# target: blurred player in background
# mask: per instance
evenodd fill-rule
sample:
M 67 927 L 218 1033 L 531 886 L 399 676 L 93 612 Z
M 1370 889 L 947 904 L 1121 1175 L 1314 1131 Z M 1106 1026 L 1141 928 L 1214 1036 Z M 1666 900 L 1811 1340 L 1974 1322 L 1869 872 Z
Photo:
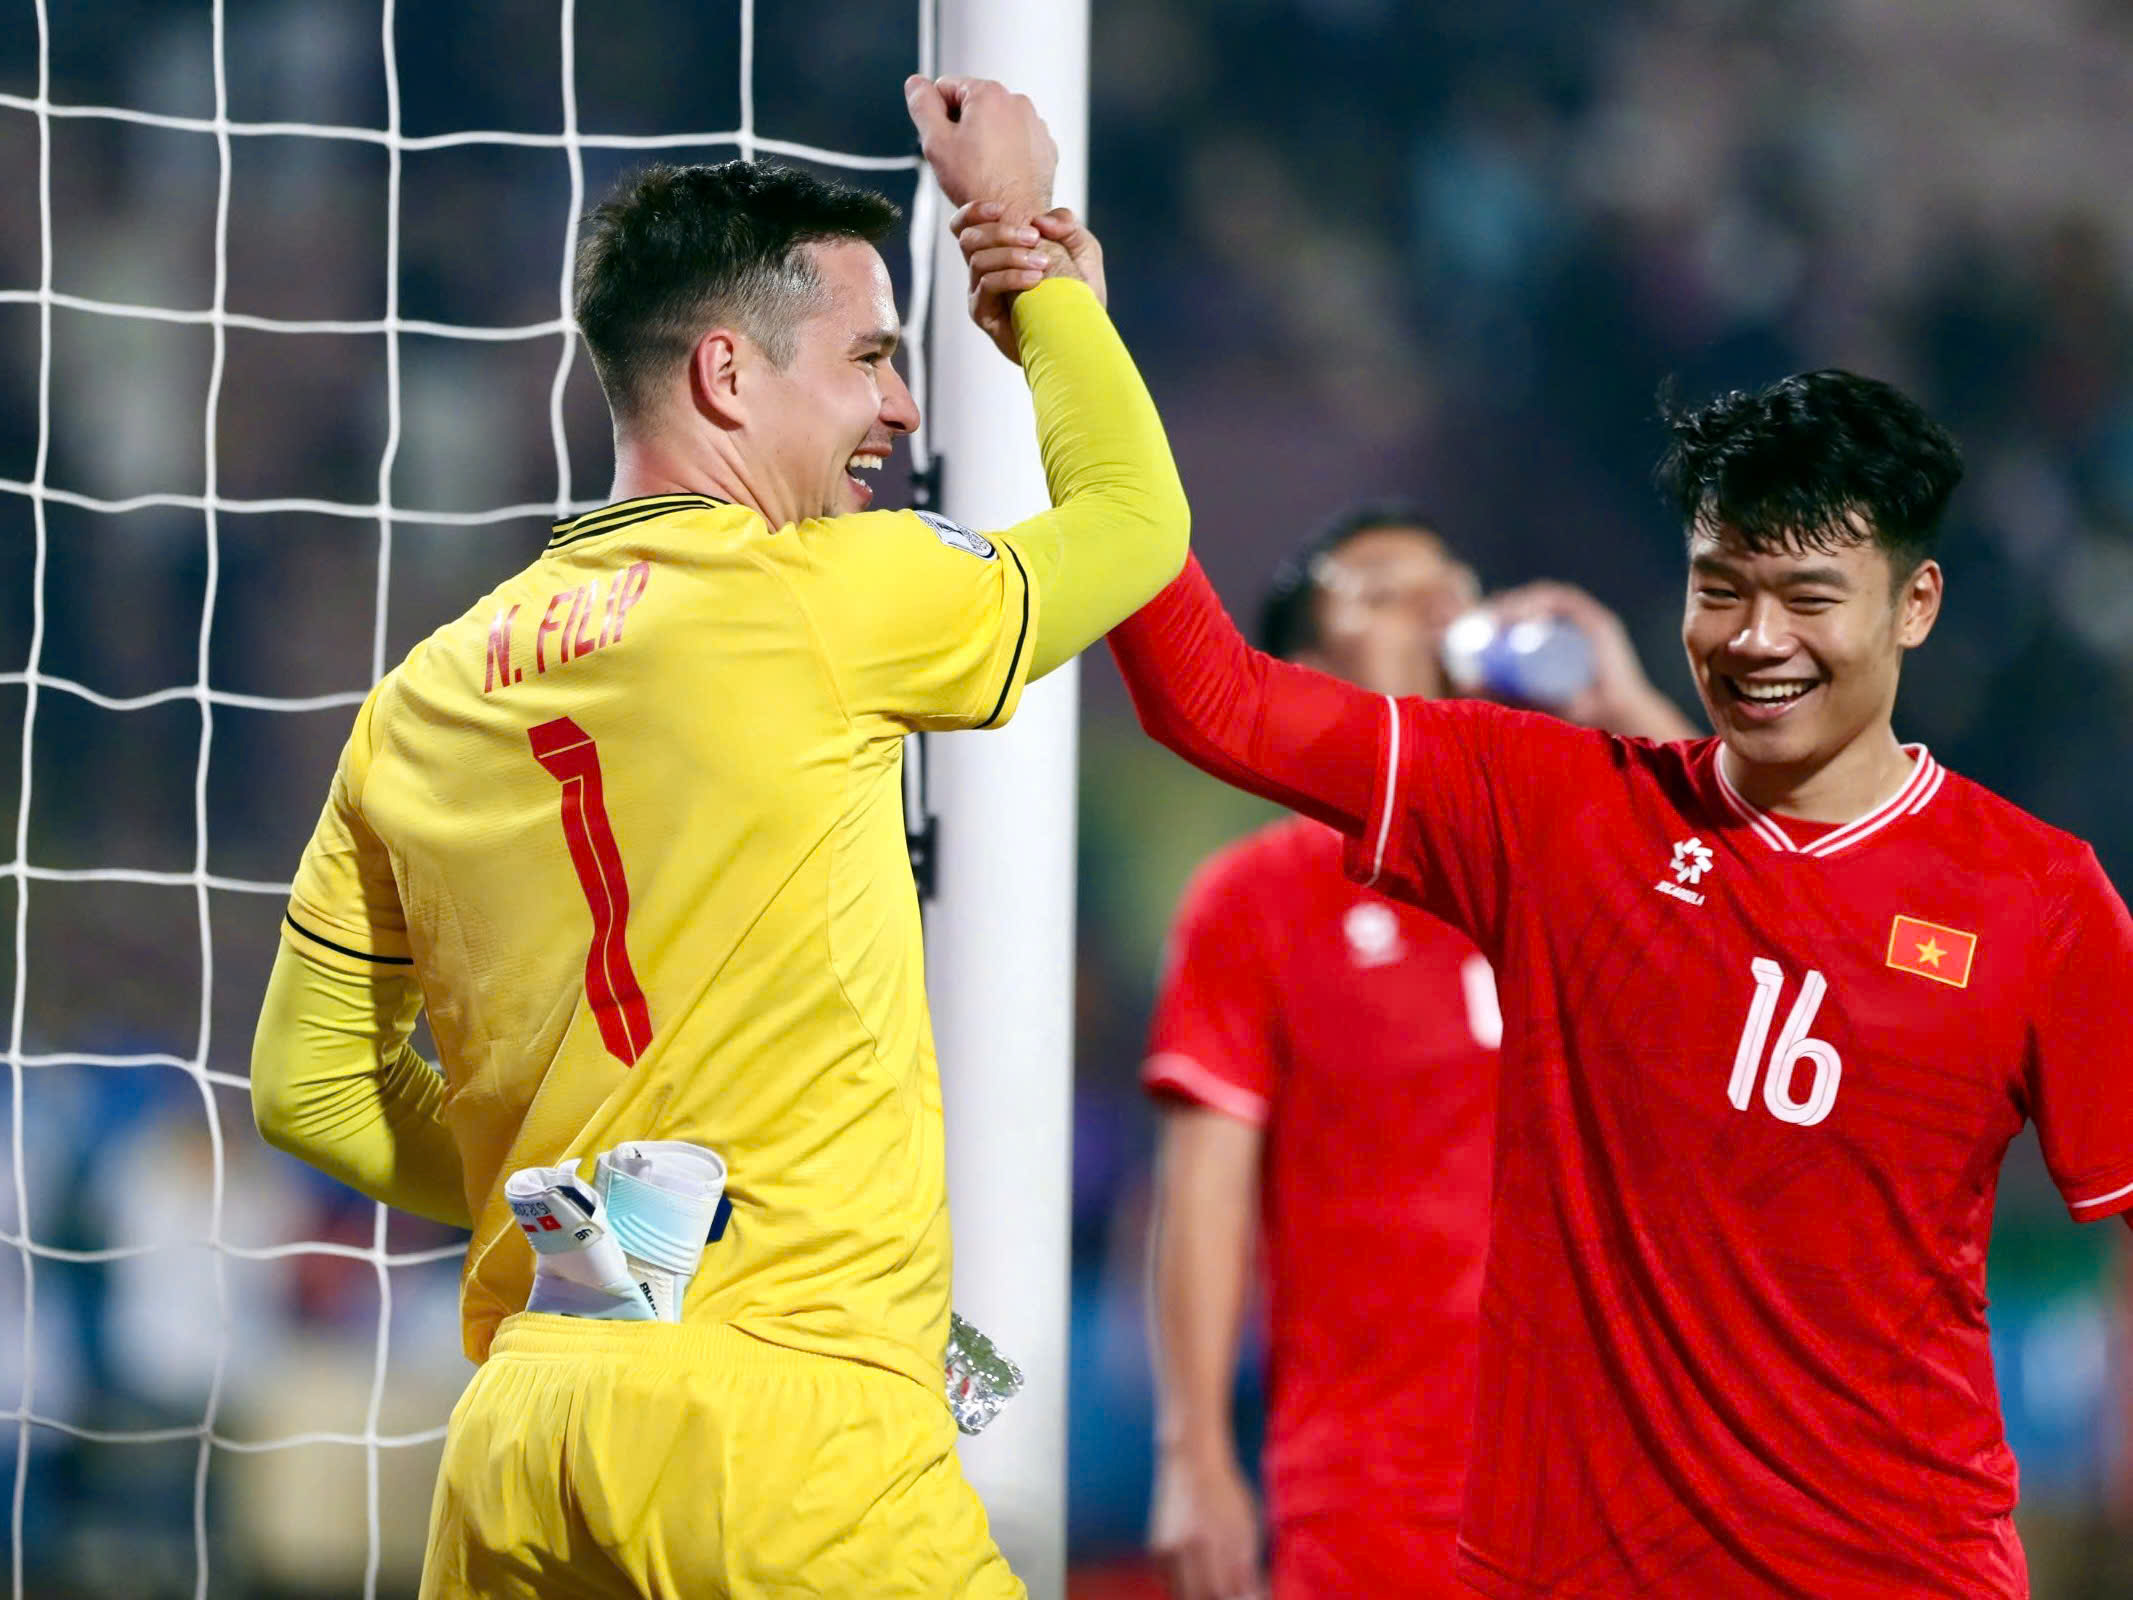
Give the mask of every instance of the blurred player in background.
M 1303 817 L 1265 828 L 1214 857 L 1189 887 L 1174 930 L 1143 1080 L 1163 1108 L 1151 1274 L 1159 1410 L 1157 1480 L 1150 1539 L 1180 1600 L 1218 1600 L 1265 1591 L 1252 1489 L 1236 1454 L 1231 1399 L 1255 1242 L 1262 1241 L 1270 1318 L 1268 1435 L 1263 1458 L 1275 1598 L 1470 1594 L 1451 1574 L 1469 1435 L 1501 1022 L 1490 964 L 1464 935 L 1428 914 L 1346 880 L 1339 832 Z M 1450 690 L 1441 656 L 1446 628 L 1480 600 L 1475 576 L 1413 507 L 1379 503 L 1346 510 L 1277 570 L 1261 617 L 1264 648 L 1381 694 L 1440 697 Z M 1541 583 L 1498 598 L 1499 614 L 1569 619 L 1592 644 L 1593 677 L 1572 706 L 1579 721 L 1660 740 L 1694 732 L 1647 680 L 1618 618 L 1578 589 Z
M 1674 415 L 1662 476 L 1687 529 L 1684 646 L 1717 739 L 1650 745 L 1483 703 L 1386 698 L 1248 649 L 1195 564 L 1112 639 L 1146 726 L 1189 760 L 1339 829 L 1350 874 L 1435 912 L 1473 936 L 1502 979 L 1505 1031 L 1475 1427 L 1459 1541 L 1459 1576 L 1492 1596 L 2018 1597 L 2029 1591 L 1985 1319 L 1985 1264 L 1997 1179 L 2007 1147 L 2028 1117 L 2071 1215 L 2088 1221 L 2133 1207 L 2133 1037 L 2115 1000 L 2133 983 L 2133 921 L 2088 847 L 1947 770 L 1891 729 L 1899 673 L 1940 612 L 1935 533 L 1962 466 L 1953 440 L 1889 385 L 1824 370 Z
M 543 556 L 416 648 L 365 702 L 299 870 L 254 1049 L 254 1105 L 265 1136 L 377 1199 L 474 1229 L 462 1295 L 467 1352 L 482 1365 L 454 1414 L 432 1519 L 425 1595 L 1020 1595 L 957 1463 L 943 1377 L 950 1271 L 940 1101 L 901 808 L 901 740 L 910 730 L 1000 726 L 1023 691 L 1149 597 L 1183 560 L 1187 511 L 1156 413 L 1089 283 L 1098 259 L 1078 230 L 1020 236 L 1056 278 L 988 332 L 1025 356 L 1055 509 L 990 537 L 917 513 L 869 513 L 866 481 L 919 417 L 893 362 L 899 323 L 877 241 L 896 220 L 888 201 L 790 169 L 738 162 L 640 173 L 591 218 L 579 262 L 576 312 L 615 418 L 615 503 L 559 525 Z M 506 1176 L 640 1140 L 691 1141 L 724 1156 L 734 1218 L 698 1266 L 677 1325 L 524 1313 L 534 1259 L 501 1195 Z M 915 78 L 906 98 L 944 192 L 1024 222 L 1050 206 L 1054 146 L 1029 102 L 991 83 Z M 438 1077 L 407 1044 L 425 1005 L 443 1064 Z

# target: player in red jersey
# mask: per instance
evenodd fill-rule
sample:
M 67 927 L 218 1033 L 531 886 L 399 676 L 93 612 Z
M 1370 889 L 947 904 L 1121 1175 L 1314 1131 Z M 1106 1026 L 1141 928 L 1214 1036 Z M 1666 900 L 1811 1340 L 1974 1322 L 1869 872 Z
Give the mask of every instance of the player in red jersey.
M 1202 768 L 1336 827 L 1351 875 L 1430 909 L 1470 934 L 1497 969 L 1505 1025 L 1476 1420 L 1460 1533 L 1459 1576 L 1489 1595 L 1850 1600 L 2028 1594 L 1985 1319 L 1984 1267 L 1998 1173 L 2008 1144 L 2029 1119 L 2072 1217 L 2090 1221 L 2133 1209 L 2133 1037 L 2112 1002 L 2133 980 L 2133 921 L 2089 848 L 1897 741 L 1892 715 L 1904 657 L 1931 633 L 1944 588 L 1933 542 L 1962 463 L 1950 436 L 1888 384 L 1824 370 L 1676 415 L 1661 474 L 1687 529 L 1684 647 L 1717 738 L 1655 745 L 1480 703 L 1390 698 L 1248 649 L 1195 563 L 1110 639 L 1147 728 Z M 994 240 L 963 230 L 977 301 L 1000 300 L 1037 280 Z
M 1652 745 L 1479 703 L 1388 699 L 1247 649 L 1195 564 L 1111 639 L 1147 727 L 1197 764 L 1339 828 L 1351 874 L 1432 910 L 1471 934 L 1498 971 L 1505 1029 L 1476 1424 L 1460 1533 L 1460 1576 L 1489 1595 L 1757 1597 L 2023 1596 L 2028 1589 L 1987 1335 L 1984 1269 L 1997 1175 L 2008 1143 L 2030 1118 L 2071 1215 L 2088 1221 L 2133 1207 L 2133 1036 L 2111 999 L 2133 983 L 2133 923 L 2090 849 L 1897 741 L 1891 721 L 1902 658 L 1927 638 L 1943 594 L 1933 535 L 1961 469 L 1953 441 L 1888 385 L 1820 371 L 1675 416 L 1663 475 L 1688 529 L 1684 644 L 1717 739 Z
M 1410 1600 L 1469 1593 L 1451 1574 L 1471 1415 L 1501 1017 L 1489 964 L 1466 937 L 1435 917 L 1347 881 L 1340 834 L 1314 820 L 1272 824 L 1215 856 L 1189 888 L 1175 928 L 1143 1080 L 1163 1109 L 1151 1276 L 1160 1415 L 1152 1541 L 1179 1600 L 1216 1600 L 1263 1591 L 1258 1520 L 1234 1443 L 1231 1395 L 1255 1239 L 1262 1236 L 1270 1315 L 1270 1414 L 1264 1459 L 1274 1600 L 1397 1594 Z M 1439 655 L 1445 627 L 1480 596 L 1474 575 L 1409 506 L 1361 505 L 1335 519 L 1277 571 L 1260 626 L 1266 648 L 1382 693 L 1440 696 L 1448 691 Z M 1691 732 L 1681 714 L 1649 685 L 1618 619 L 1582 592 L 1544 583 L 1501 597 L 1502 611 L 1549 610 L 1578 622 L 1594 645 L 1595 681 L 1570 710 L 1594 724 L 1666 738 Z

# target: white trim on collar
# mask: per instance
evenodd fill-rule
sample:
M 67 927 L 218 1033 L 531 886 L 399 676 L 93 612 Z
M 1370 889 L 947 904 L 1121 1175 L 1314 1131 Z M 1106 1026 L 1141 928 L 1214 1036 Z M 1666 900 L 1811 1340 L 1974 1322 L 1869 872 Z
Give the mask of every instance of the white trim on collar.
M 1719 790 L 1728 807 L 1776 852 L 1828 856 L 1857 843 L 1905 815 L 1915 815 L 1924 809 L 1942 785 L 1946 772 L 1923 744 L 1909 744 L 1901 747 L 1915 759 L 1912 771 L 1898 791 L 1867 813 L 1806 844 L 1796 844 L 1784 830 L 1781 819 L 1744 799 L 1724 770 L 1724 745 L 1714 746 L 1713 768 Z

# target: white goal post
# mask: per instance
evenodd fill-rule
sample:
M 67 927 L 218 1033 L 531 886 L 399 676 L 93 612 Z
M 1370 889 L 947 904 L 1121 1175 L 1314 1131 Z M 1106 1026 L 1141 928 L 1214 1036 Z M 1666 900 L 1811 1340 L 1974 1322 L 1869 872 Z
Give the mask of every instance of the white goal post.
M 930 784 L 942 815 L 936 903 L 926 931 L 929 983 L 943 1082 L 958 1306 L 1024 1367 L 1028 1386 L 985 1434 L 964 1443 L 964 1465 L 990 1509 L 995 1536 L 1034 1596 L 1052 1600 L 1065 1594 L 1066 1433 L 1070 1222 L 1078 663 L 1070 663 L 1027 691 L 1013 724 L 998 734 L 929 740 Z M 1046 499 L 1025 384 L 958 310 L 966 300 L 960 254 L 948 247 L 937 256 L 931 409 L 943 459 L 944 510 L 975 526 L 998 526 Z M 1045 116 L 1061 152 L 1055 200 L 1084 212 L 1087 186 L 1088 0 L 940 0 L 940 72 L 994 78 L 1030 95 Z

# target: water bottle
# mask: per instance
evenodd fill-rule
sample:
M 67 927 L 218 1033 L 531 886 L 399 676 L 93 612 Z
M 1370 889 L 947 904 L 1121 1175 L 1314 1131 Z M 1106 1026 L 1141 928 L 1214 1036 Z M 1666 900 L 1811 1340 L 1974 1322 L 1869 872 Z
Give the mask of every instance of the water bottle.
M 1448 676 L 1457 692 L 1551 710 L 1561 708 L 1593 682 L 1594 660 L 1590 642 L 1576 625 L 1562 618 L 1530 618 L 1506 625 L 1486 608 L 1467 612 L 1451 623 L 1444 635 L 1440 653 Z

